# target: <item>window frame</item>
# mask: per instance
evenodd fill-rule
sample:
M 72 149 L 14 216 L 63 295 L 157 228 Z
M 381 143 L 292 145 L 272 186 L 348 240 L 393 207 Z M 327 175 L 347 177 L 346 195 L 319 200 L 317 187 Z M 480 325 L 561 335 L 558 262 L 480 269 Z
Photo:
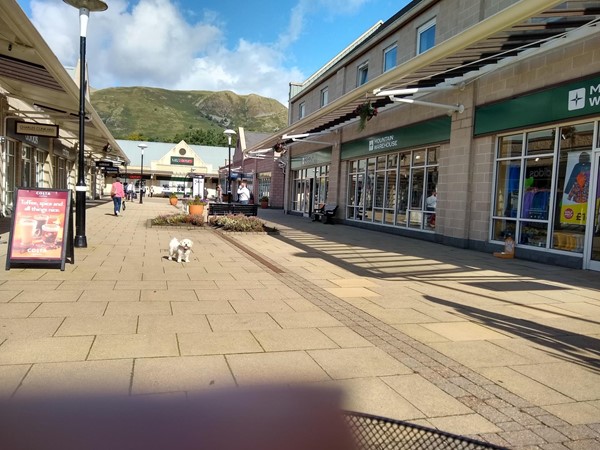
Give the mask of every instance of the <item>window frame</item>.
M 329 98 L 328 93 L 329 93 L 328 86 L 323 88 L 322 88 L 320 92 L 320 107 L 322 107 L 326 106 L 329 102 Z
M 421 54 L 429 50 L 435 46 L 435 38 L 436 16 L 417 28 L 417 32 L 416 53 L 417 55 Z M 432 46 L 425 49 L 421 48 L 421 36 L 432 28 L 434 28 L 434 42 Z
M 305 113 L 306 101 L 305 103 L 304 101 L 299 104 L 299 119 L 300 119 L 304 118 L 306 114 Z
M 357 87 L 362 85 L 368 82 L 368 69 L 369 65 L 368 61 L 361 63 L 357 68 Z M 363 73 L 365 74 L 364 76 L 364 80 L 361 82 Z
M 396 67 L 397 67 L 397 51 L 398 45 L 397 47 L 397 42 L 394 43 L 383 50 L 383 65 L 382 69 L 383 73 L 384 73 Z M 387 55 L 394 50 L 395 54 L 395 57 L 393 62 L 393 66 L 387 67 L 386 62 L 387 64 Z

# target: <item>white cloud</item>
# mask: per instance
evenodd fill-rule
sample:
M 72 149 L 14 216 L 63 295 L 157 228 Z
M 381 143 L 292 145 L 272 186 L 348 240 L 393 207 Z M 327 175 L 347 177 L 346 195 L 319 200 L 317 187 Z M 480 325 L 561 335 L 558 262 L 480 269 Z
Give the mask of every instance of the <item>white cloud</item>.
M 370 0 L 300 0 L 291 11 L 288 29 L 272 44 L 256 43 L 241 39 L 235 48 L 227 48 L 224 32 L 226 26 L 214 11 L 205 12 L 203 16 L 188 14 L 187 19 L 179 9 L 175 0 L 140 0 L 133 4 L 125 0 L 111 0 L 108 11 L 91 14 L 88 30 L 87 55 L 91 83 L 95 88 L 141 85 L 186 90 L 231 90 L 239 94 L 253 93 L 275 98 L 286 105 L 290 81 L 302 81 L 306 76 L 300 70 L 287 65 L 289 46 L 301 38 L 307 16 L 317 14 L 336 15 L 354 12 Z M 33 0 L 31 4 L 33 23 L 65 66 L 75 66 L 79 55 L 79 30 L 76 9 L 56 0 Z
M 252 43 L 241 40 L 235 49 L 227 49 L 223 33 L 224 25 L 218 21 L 218 16 L 213 12 L 208 12 L 194 23 L 188 23 L 172 0 L 141 0 L 131 7 L 125 0 L 112 0 L 106 12 L 91 13 L 88 29 L 87 54 L 91 84 L 97 88 L 120 86 L 148 86 L 186 90 L 231 90 L 239 94 L 253 93 L 274 98 L 286 105 L 289 81 L 305 78 L 298 69 L 285 67 L 285 54 L 273 45 Z M 74 66 L 79 56 L 79 29 L 76 9 L 56 0 L 34 0 L 31 5 L 32 11 L 32 21 L 62 63 L 67 66 Z

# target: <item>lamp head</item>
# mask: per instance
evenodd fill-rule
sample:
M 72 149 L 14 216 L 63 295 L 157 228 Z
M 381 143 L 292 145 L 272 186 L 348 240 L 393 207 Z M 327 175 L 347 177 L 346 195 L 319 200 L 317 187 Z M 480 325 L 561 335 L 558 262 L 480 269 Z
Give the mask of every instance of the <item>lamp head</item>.
M 91 12 L 100 11 L 104 11 L 109 7 L 104 1 L 100 0 L 62 0 L 66 3 L 78 9 L 86 9 Z
M 231 142 L 232 136 L 236 135 L 236 133 L 234 130 L 230 129 L 226 129 L 225 131 L 224 129 L 224 133 L 227 137 L 228 139 L 228 144 L 231 145 Z

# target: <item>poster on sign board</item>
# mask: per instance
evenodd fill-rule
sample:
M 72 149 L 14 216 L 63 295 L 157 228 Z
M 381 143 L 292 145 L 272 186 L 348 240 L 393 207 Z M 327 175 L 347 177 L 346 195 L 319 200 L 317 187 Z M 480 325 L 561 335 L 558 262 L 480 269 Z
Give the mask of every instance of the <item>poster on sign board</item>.
M 15 193 L 14 208 L 6 264 L 6 271 L 14 264 L 25 265 L 59 265 L 62 271 L 66 260 L 68 256 L 73 264 L 74 260 L 71 192 L 70 190 L 56 190 L 36 188 L 18 188 Z

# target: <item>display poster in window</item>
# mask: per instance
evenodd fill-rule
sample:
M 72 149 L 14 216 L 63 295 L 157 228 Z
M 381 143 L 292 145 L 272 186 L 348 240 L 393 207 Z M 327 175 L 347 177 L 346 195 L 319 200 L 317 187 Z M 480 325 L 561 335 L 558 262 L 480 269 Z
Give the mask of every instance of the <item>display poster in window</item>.
M 63 270 L 67 258 L 74 262 L 73 236 L 71 190 L 55 190 L 36 188 L 18 188 L 15 193 L 14 206 L 6 265 L 6 270 L 10 269 L 12 265 L 57 265 Z
M 591 160 L 590 152 L 581 151 L 579 152 L 571 152 L 568 154 L 566 171 L 565 176 L 565 183 L 562 196 L 560 219 L 561 224 L 567 224 L 586 225 L 586 220 L 589 192 L 590 192 Z

